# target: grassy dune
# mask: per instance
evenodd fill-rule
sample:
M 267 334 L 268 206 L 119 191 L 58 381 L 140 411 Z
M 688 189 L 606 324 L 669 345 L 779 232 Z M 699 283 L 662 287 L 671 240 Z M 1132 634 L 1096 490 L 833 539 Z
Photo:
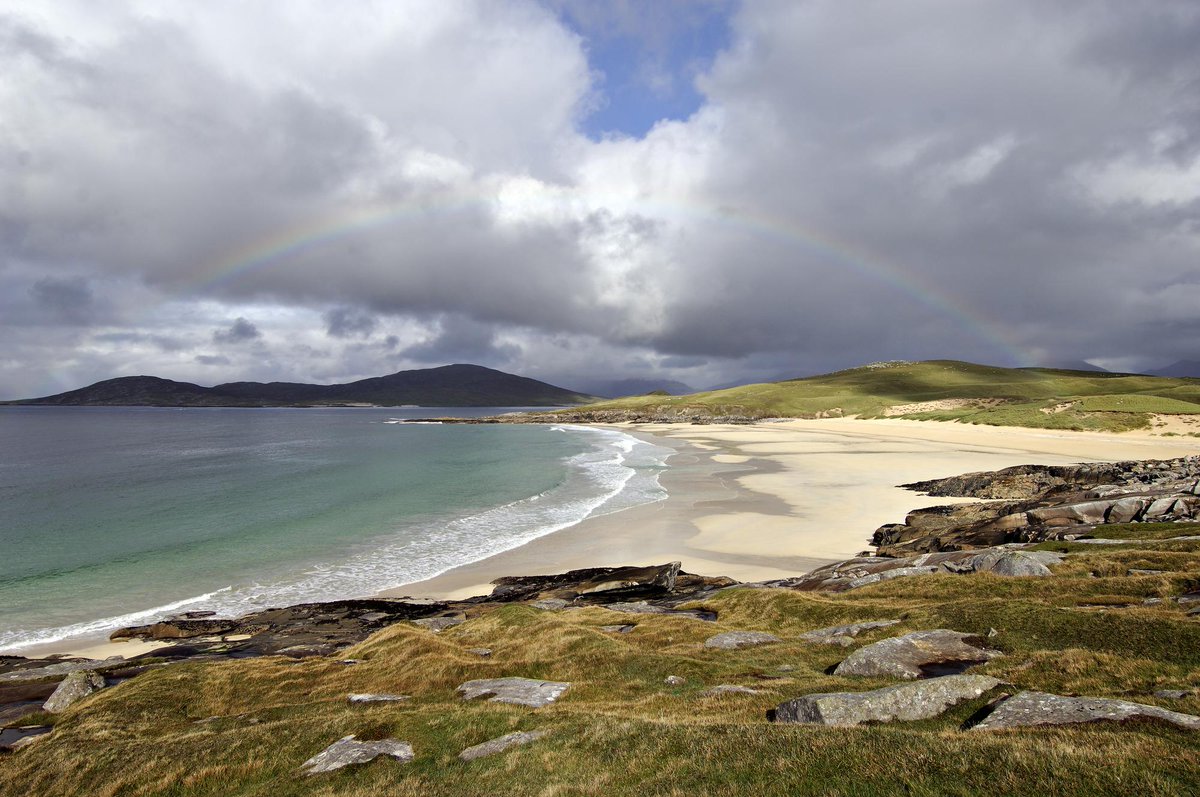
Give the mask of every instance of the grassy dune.
M 637 396 L 587 406 L 589 410 L 622 409 L 664 413 L 772 417 L 819 417 L 831 415 L 856 415 L 869 418 L 886 416 L 1061 429 L 1122 431 L 1150 426 L 1155 415 L 1200 415 L 1200 380 L 1043 369 L 1006 369 L 953 361 L 878 364 L 815 377 L 732 388 L 677 397 Z
M 120 795 L 542 795 L 705 794 L 952 795 L 1185 794 L 1200 780 L 1200 734 L 1147 723 L 990 732 L 961 730 L 990 695 L 929 721 L 847 729 L 768 724 L 764 712 L 781 702 L 810 692 L 872 689 L 888 682 L 826 675 L 847 650 L 798 641 L 804 631 L 854 621 L 895 618 L 903 623 L 859 638 L 860 644 L 911 630 L 945 627 L 984 635 L 1007 655 L 976 669 L 1023 688 L 1134 700 L 1200 714 L 1200 695 L 1173 700 L 1153 697 L 1154 689 L 1200 688 L 1200 624 L 1175 603 L 1142 606 L 1145 597 L 1170 597 L 1200 585 L 1200 543 L 1160 543 L 1158 529 L 1107 529 L 1123 539 L 1143 532 L 1146 547 L 1081 551 L 1042 579 L 941 575 L 894 580 L 840 595 L 743 588 L 726 589 L 702 605 L 720 612 L 716 623 L 666 616 L 618 614 L 599 607 L 548 613 L 522 604 L 505 606 L 438 635 L 405 622 L 386 628 L 340 657 L 364 660 L 351 666 L 332 659 L 265 659 L 172 665 L 104 691 L 59 716 L 54 734 L 26 750 L 0 759 L 3 794 L 105 797 Z M 411 741 L 418 757 L 411 765 L 381 760 L 312 778 L 300 775 L 300 763 L 347 734 Z M 570 681 L 573 685 L 557 703 L 539 710 L 459 700 L 454 687 L 470 678 L 520 676 Z M 510 731 L 550 730 L 541 741 L 472 763 L 457 761 L 459 750 Z M 705 649 L 702 641 L 721 630 L 767 630 L 785 639 L 782 644 L 732 651 Z M 392 692 L 414 696 L 402 705 L 349 706 L 349 692 Z M 701 692 L 718 683 L 761 689 L 758 694 L 706 697 Z M 627 635 L 603 631 L 601 625 L 637 622 Z M 1130 567 L 1165 571 L 1163 575 L 1127 576 Z M 682 687 L 664 685 L 667 674 L 688 679 Z M 1171 524 L 1175 534 L 1200 533 L 1200 528 Z M 489 659 L 468 652 L 481 645 L 495 651 Z

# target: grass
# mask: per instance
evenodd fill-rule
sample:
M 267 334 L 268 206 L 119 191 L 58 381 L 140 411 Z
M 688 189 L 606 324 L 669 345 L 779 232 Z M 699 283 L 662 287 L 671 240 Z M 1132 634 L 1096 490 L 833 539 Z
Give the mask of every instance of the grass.
M 870 418 L 881 417 L 898 407 L 951 400 L 956 406 L 913 408 L 898 417 L 926 420 L 949 420 L 980 424 L 1120 432 L 1148 427 L 1153 414 L 1200 414 L 1200 380 L 1043 369 L 1007 369 L 954 361 L 930 361 L 915 363 L 880 364 L 808 378 L 738 387 L 683 396 L 635 396 L 587 406 L 585 410 L 630 410 L 670 415 L 740 415 L 754 418 L 853 415 Z
M 438 635 L 401 622 L 336 657 L 363 659 L 357 666 L 321 658 L 296 661 L 280 658 L 172 665 L 140 676 L 87 700 L 59 716 L 54 734 L 26 750 L 0 759 L 0 783 L 5 794 L 105 797 L 236 795 L 704 795 L 964 795 L 1183 794 L 1200 779 L 1200 734 L 1150 724 L 972 733 L 961 727 L 993 694 L 925 722 L 845 729 L 771 725 L 764 712 L 782 701 L 813 692 L 870 689 L 889 682 L 827 675 L 847 650 L 797 641 L 803 631 L 855 621 L 894 618 L 902 623 L 861 636 L 856 645 L 913 630 L 943 627 L 981 634 L 1006 655 L 978 669 L 1020 688 L 1124 698 L 1200 714 L 1200 696 L 1169 700 L 1153 697 L 1156 689 L 1200 687 L 1200 624 L 1172 602 L 1144 607 L 1144 598 L 1176 595 L 1200 585 L 1200 547 L 1159 550 L 1164 525 L 1185 534 L 1179 523 L 1116 529 L 1127 538 L 1140 532 L 1142 548 L 1090 549 L 1069 558 L 1048 579 L 942 575 L 893 580 L 840 595 L 733 587 L 699 604 L 719 612 L 716 624 L 668 616 L 623 616 L 598 607 L 548 613 L 523 605 L 503 606 Z M 310 779 L 299 774 L 300 763 L 348 733 L 367 739 L 393 737 L 411 741 L 418 758 L 406 766 L 385 759 Z M 459 700 L 454 688 L 468 679 L 512 675 L 570 681 L 573 685 L 559 702 L 540 710 Z M 541 742 L 468 764 L 457 761 L 458 750 L 513 730 L 550 730 Z M 735 651 L 706 650 L 702 641 L 721 630 L 771 630 L 784 643 Z M 404 704 L 350 707 L 344 697 L 351 692 L 397 692 L 414 696 Z M 703 689 L 721 683 L 748 685 L 761 694 L 705 698 Z M 638 626 L 628 635 L 600 631 L 599 626 L 634 621 Z M 495 651 L 487 660 L 466 651 L 481 645 Z M 1126 576 L 1130 568 L 1162 570 L 1160 575 Z M 662 683 L 672 673 L 688 679 L 682 687 Z

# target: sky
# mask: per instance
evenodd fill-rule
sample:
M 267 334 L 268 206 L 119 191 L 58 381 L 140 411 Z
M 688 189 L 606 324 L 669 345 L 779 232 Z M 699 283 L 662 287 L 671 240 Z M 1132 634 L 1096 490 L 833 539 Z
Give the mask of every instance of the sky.
M 0 4 L 0 399 L 47 395 L 120 375 L 149 374 L 207 385 L 233 380 L 340 382 L 408 369 L 468 361 L 582 390 L 607 379 L 662 377 L 698 387 L 808 375 L 882 360 L 951 358 L 1009 366 L 1085 360 L 1113 370 L 1144 370 L 1200 355 L 1200 3 L 1189 0 L 652 0 L 408 0 L 329 2 L 7 0 Z

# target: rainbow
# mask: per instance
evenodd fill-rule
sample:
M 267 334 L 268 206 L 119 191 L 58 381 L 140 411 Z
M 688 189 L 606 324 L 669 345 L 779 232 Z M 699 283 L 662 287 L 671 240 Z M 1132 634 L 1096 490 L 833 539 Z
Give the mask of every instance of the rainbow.
M 920 275 L 889 262 L 859 246 L 834 238 L 784 219 L 691 202 L 638 200 L 634 208 L 653 218 L 668 218 L 682 222 L 720 225 L 741 234 L 771 238 L 827 260 L 842 264 L 864 277 L 887 286 L 950 321 L 996 351 L 1009 364 L 1026 365 L 1030 357 L 1010 340 L 1000 324 Z M 427 201 L 362 206 L 337 215 L 305 221 L 235 250 L 194 270 L 195 277 L 177 293 L 176 299 L 194 291 L 202 293 L 232 283 L 261 270 L 283 265 L 289 258 L 408 217 L 474 207 L 493 207 L 495 199 L 465 194 L 445 194 L 435 204 Z M 580 197 L 593 207 L 608 206 L 603 197 L 588 195 Z M 618 207 L 630 204 L 622 198 L 611 203 Z

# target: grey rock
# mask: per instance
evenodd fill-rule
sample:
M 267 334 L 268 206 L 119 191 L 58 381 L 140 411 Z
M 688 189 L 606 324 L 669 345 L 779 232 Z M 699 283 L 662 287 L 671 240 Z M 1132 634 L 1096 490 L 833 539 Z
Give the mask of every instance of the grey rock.
M 491 657 L 493 652 L 490 648 L 470 648 L 467 652 L 484 658 Z
M 459 759 L 465 762 L 492 755 L 502 752 L 513 747 L 530 743 L 547 735 L 547 731 L 538 730 L 529 732 L 514 732 L 465 749 L 459 753 Z
M 1179 595 L 1175 600 L 1181 605 L 1186 605 L 1200 602 L 1200 592 L 1190 592 Z
M 547 681 L 517 677 L 472 680 L 460 685 L 458 689 L 465 701 L 487 696 L 490 702 L 499 702 L 536 708 L 546 706 L 558 699 L 569 687 L 571 683 Z
M 853 579 L 848 582 L 846 589 L 855 589 L 872 584 L 899 578 L 933 574 L 940 572 L 940 568 L 935 566 L 922 566 L 920 567 L 902 567 L 869 574 Z
M 0 683 L 35 681 L 53 678 L 77 671 L 90 671 L 116 668 L 126 665 L 126 660 L 119 655 L 102 660 L 73 660 L 39 667 L 15 670 L 0 674 Z
M 377 741 L 359 741 L 351 735 L 342 738 L 330 745 L 326 749 L 304 762 L 302 767 L 309 776 L 339 769 L 349 765 L 367 763 L 382 755 L 390 757 L 402 763 L 411 762 L 414 758 L 414 751 L 409 743 L 392 739 Z
M 664 680 L 664 684 L 671 686 L 681 686 L 686 683 L 686 679 L 675 675 L 669 675 Z
M 863 632 L 898 624 L 900 620 L 882 620 L 880 621 L 870 621 L 824 628 L 804 633 L 799 636 L 801 640 L 813 643 L 847 646 L 853 644 L 852 640 Z
M 781 704 L 773 711 L 772 720 L 778 722 L 817 724 L 842 727 L 859 725 L 870 722 L 913 721 L 936 717 L 959 703 L 977 698 L 1000 684 L 997 679 L 981 675 L 959 674 L 883 688 L 871 691 L 811 694 Z
M 973 730 L 988 730 L 1040 725 L 1059 725 L 1106 721 L 1119 722 L 1136 719 L 1158 720 L 1189 729 L 1200 730 L 1200 717 L 1179 713 L 1156 707 L 1116 699 L 1066 697 L 1034 691 L 1024 691 L 1000 703 L 992 713 L 975 726 Z
M 598 627 L 602 631 L 612 633 L 630 633 L 636 628 L 636 624 L 620 624 L 616 625 L 606 625 Z
M 977 572 L 989 572 L 999 576 L 1016 577 L 1036 577 L 1049 576 L 1051 572 L 1043 558 L 1034 555 L 1038 552 L 1030 552 L 1015 550 L 997 550 L 983 555 L 972 560 Z
M 712 687 L 701 692 L 701 696 L 712 697 L 730 695 L 751 695 L 760 694 L 761 690 L 754 689 L 743 686 L 735 685 L 723 684 Z
M 726 650 L 782 642 L 780 638 L 772 634 L 754 631 L 732 631 L 718 634 L 706 640 L 704 644 L 706 648 Z
M 106 687 L 105 677 L 93 671 L 77 670 L 68 674 L 44 704 L 42 709 L 51 713 L 57 713 L 65 710 L 75 703 Z
M 1151 576 L 1164 574 L 1166 571 L 1150 569 L 1144 569 L 1132 568 L 1127 570 L 1127 576 Z
M 459 616 L 452 617 L 436 617 L 416 619 L 411 621 L 416 625 L 426 628 L 436 633 L 465 623 L 465 617 Z
M 1115 545 L 1134 544 L 1140 541 L 1127 539 L 1091 538 L 1083 538 L 1072 541 L 1076 544 L 1103 545 Z
M 777 671 L 782 672 L 793 672 L 797 669 L 794 665 L 784 664 L 776 668 Z
M 609 610 L 623 613 L 638 614 L 665 614 L 670 612 L 667 609 L 643 601 L 639 602 L 625 602 L 608 604 L 603 607 Z
M 969 634 L 943 629 L 921 631 L 887 639 L 865 646 L 851 653 L 833 672 L 841 677 L 846 675 L 917 679 L 941 667 L 954 666 L 965 666 L 986 661 L 1001 655 L 999 651 L 982 648 L 968 642 L 974 637 Z
M 382 703 L 399 702 L 410 700 L 411 696 L 406 695 L 386 694 L 358 693 L 352 693 L 348 695 L 348 701 L 352 704 Z
M 24 736 L 8 745 L 9 750 L 13 751 L 17 751 L 33 745 L 42 740 L 50 738 L 50 732 L 53 728 L 47 727 L 45 732 L 34 733 Z
M 568 600 L 558 598 L 551 598 L 535 601 L 531 605 L 535 608 L 546 611 L 558 611 L 563 609 L 570 605 Z
M 1141 517 L 1142 513 L 1151 502 L 1144 499 L 1131 497 L 1117 500 L 1108 511 L 1105 520 L 1109 523 L 1130 523 Z
M 1164 690 L 1158 690 L 1153 693 L 1155 697 L 1166 699 L 1171 699 L 1176 700 L 1185 698 L 1193 694 L 1193 690 L 1178 690 L 1166 689 Z

